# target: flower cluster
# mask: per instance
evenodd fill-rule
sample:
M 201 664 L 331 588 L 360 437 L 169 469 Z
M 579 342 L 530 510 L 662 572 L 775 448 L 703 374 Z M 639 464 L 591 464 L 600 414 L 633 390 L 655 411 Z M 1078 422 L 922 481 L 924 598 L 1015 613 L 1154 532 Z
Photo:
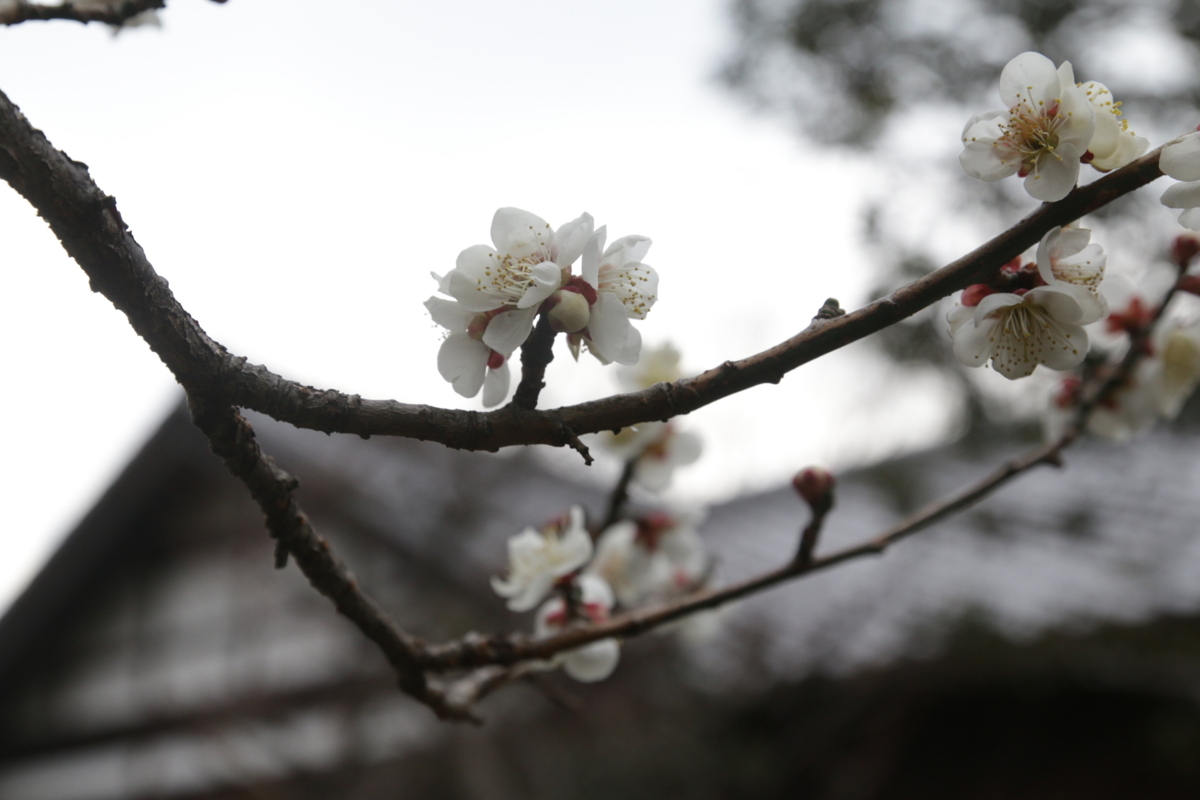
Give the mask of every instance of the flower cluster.
M 1161 202 L 1169 208 L 1182 209 L 1179 219 L 1181 225 L 1193 231 L 1200 231 L 1200 132 L 1196 132 L 1178 138 L 1164 146 L 1160 157 L 1159 166 L 1164 174 L 1181 182 L 1171 186 L 1162 194 Z
M 1050 230 L 1038 246 L 1036 262 L 1022 264 L 1019 258 L 1004 266 L 991 282 L 967 287 L 948 316 L 955 353 L 964 365 L 976 367 L 988 362 L 1001 374 L 1012 380 L 1030 375 L 1039 363 L 1058 370 L 1072 369 L 1082 363 L 1088 351 L 1088 335 L 1082 326 L 1102 319 L 1108 308 L 1099 290 L 1107 259 L 1098 244 L 1090 244 L 1090 231 L 1069 226 Z
M 1088 431 L 1109 439 L 1125 440 L 1147 429 L 1158 420 L 1171 420 L 1179 415 L 1186 401 L 1200 383 L 1200 319 L 1174 315 L 1159 324 L 1141 346 L 1141 356 L 1133 371 L 1103 396 L 1087 420 Z M 1104 322 L 1108 333 L 1120 336 L 1127 346 L 1132 337 L 1143 334 L 1154 321 L 1165 291 L 1153 275 L 1136 288 L 1127 281 L 1115 281 L 1110 294 L 1113 310 Z M 1060 382 L 1053 393 L 1046 428 L 1048 435 L 1054 437 L 1061 434 L 1077 406 L 1082 383 L 1079 376 L 1071 375 Z M 1179 283 L 1181 289 L 1190 284 L 1188 275 L 1183 275 Z M 1189 257 L 1180 259 L 1180 268 L 1186 267 Z M 1108 370 L 1101 370 L 1099 377 L 1104 377 Z
M 529 528 L 509 539 L 509 578 L 492 580 L 493 590 L 507 599 L 510 610 L 525 611 L 538 607 L 535 617 L 535 635 L 542 639 L 573 627 L 604 623 L 617 605 L 627 610 L 680 597 L 703 586 L 709 570 L 709 560 L 696 529 L 702 517 L 696 513 L 658 511 L 615 523 L 599 534 L 595 548 L 585 525 L 582 508 L 574 506 L 567 516 L 539 531 Z M 574 679 L 587 682 L 603 680 L 616 668 L 620 654 L 618 641 L 609 637 L 561 654 L 546 666 L 561 667 Z
M 444 276 L 434 274 L 440 292 L 450 298 L 432 296 L 425 304 L 435 322 L 448 330 L 438 357 L 439 373 L 463 396 L 472 397 L 484 389 L 484 406 L 499 405 L 507 395 L 510 383 L 508 360 L 530 335 L 537 315 L 547 313 L 552 329 L 566 334 L 576 358 L 582 344 L 603 363 L 635 364 L 639 359 L 642 337 L 629 321 L 644 318 L 656 299 L 658 278 L 654 270 L 641 261 L 652 244 L 647 237 L 626 236 L 605 249 L 606 228 L 595 229 L 593 218 L 586 213 L 554 230 L 545 220 L 521 209 L 503 208 L 496 211 L 491 228 L 492 246 L 477 244 L 459 253 L 455 268 Z M 581 274 L 571 271 L 578 260 Z
M 1077 84 L 1069 61 L 1057 67 L 1041 53 L 1025 52 L 1008 62 L 1000 77 L 1000 95 L 1007 109 L 978 113 L 967 122 L 962 135 L 964 149 L 958 159 L 967 176 L 990 182 L 1015 174 L 1025 179 L 1025 190 L 1036 199 L 1051 202 L 1064 198 L 1077 184 L 1081 163 L 1088 163 L 1102 172 L 1123 166 L 1146 152 L 1148 141 L 1129 130 L 1127 121 L 1121 118 L 1120 103 L 1114 102 L 1110 91 L 1101 83 Z

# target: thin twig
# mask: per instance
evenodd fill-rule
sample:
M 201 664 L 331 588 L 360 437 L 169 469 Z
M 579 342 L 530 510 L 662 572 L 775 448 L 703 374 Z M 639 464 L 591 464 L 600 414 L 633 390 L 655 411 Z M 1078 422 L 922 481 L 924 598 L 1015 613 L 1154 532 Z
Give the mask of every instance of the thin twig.
M 596 533 L 598 535 L 617 522 L 628 497 L 629 486 L 637 466 L 640 456 L 626 460 L 623 466 L 621 474 L 610 495 L 605 517 Z
M 813 556 L 824 522 L 832 507 L 832 503 L 813 508 L 812 518 L 802 531 L 795 559 L 797 564 L 807 567 L 811 564 Z
M 639 635 L 699 611 L 715 608 L 798 577 L 865 556 L 882 554 L 888 547 L 979 501 L 1014 478 L 1043 463 L 1056 464 L 1059 451 L 1075 439 L 1065 436 L 1060 440 L 1044 446 L 1021 458 L 1011 461 L 982 480 L 952 496 L 932 504 L 868 541 L 807 562 L 796 559 L 784 566 L 731 586 L 698 592 L 663 606 L 626 613 L 606 623 L 571 630 L 537 641 L 521 638 L 505 640 L 480 639 L 426 647 L 421 663 L 431 670 L 472 667 L 480 663 L 513 663 L 527 659 L 544 659 L 604 638 L 627 638 Z
M 542 313 L 529 338 L 521 347 L 521 356 L 522 376 L 511 403 L 519 407 L 532 410 L 536 407 L 541 390 L 545 387 L 544 378 L 546 368 L 553 359 L 553 345 L 556 334 L 552 327 L 549 315 Z

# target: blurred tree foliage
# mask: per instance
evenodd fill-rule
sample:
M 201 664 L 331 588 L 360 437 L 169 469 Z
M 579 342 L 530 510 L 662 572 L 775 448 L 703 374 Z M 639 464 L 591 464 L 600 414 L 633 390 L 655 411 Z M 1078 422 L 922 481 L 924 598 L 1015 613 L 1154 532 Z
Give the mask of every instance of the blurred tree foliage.
M 972 232 L 974 244 L 1014 222 L 1034 207 L 1015 180 L 986 185 L 965 178 L 957 164 L 961 127 L 972 113 L 1000 107 L 996 81 L 1004 65 L 1019 52 L 1035 49 L 1057 62 L 1072 61 L 1078 81 L 1098 80 L 1114 91 L 1134 129 L 1155 144 L 1196 126 L 1200 113 L 1200 2 L 1189 0 L 736 0 L 732 8 L 737 42 L 721 73 L 724 82 L 759 108 L 785 115 L 808 140 L 858 153 L 880 163 L 880 197 L 864 210 L 864 236 L 877 254 L 872 296 L 880 296 L 960 253 L 961 239 L 946 249 L 946 229 Z M 872 338 L 887 356 L 900 365 L 935 368 L 959 386 L 968 423 L 980 422 L 985 408 L 1005 407 L 1005 402 L 980 391 L 979 382 L 955 361 L 944 333 L 943 310 L 934 309 Z M 1148 263 L 1160 259 L 1176 227 L 1151 190 L 1119 202 L 1088 220 L 1115 261 Z M 913 218 L 913 208 L 931 207 L 923 218 Z
M 807 135 L 827 143 L 866 148 L 876 145 L 899 110 L 940 104 L 973 105 L 985 97 L 996 107 L 996 80 L 1004 64 L 1020 51 L 1035 50 L 1058 62 L 1070 60 L 1083 80 L 1101 80 L 1140 115 L 1167 126 L 1196 117 L 1200 88 L 1193 76 L 1200 61 L 1200 3 L 1183 0 L 737 0 L 734 7 L 739 47 L 722 72 L 727 82 L 762 104 L 790 109 Z

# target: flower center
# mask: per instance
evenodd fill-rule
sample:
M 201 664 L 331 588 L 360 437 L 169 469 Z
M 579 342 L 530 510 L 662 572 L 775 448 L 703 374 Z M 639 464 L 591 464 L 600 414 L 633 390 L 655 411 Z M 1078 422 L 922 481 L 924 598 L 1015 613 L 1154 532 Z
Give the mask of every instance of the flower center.
M 1059 158 L 1055 152 L 1059 144 L 1058 130 L 1065 118 L 1059 114 L 1059 103 L 1055 101 L 1049 105 L 1035 108 L 1027 102 L 1023 102 L 1010 109 L 1008 122 L 1001 140 L 1020 156 L 1022 163 L 1019 175 L 1023 176 L 1036 171 L 1040 159 L 1047 154 Z
M 1002 324 L 1002 331 L 1007 335 L 1015 336 L 1022 339 L 1028 339 L 1034 336 L 1046 326 L 1045 313 L 1039 308 L 1027 303 L 1022 303 L 1017 305 L 1010 306 L 1002 310 L 1004 316 Z
M 492 256 L 493 265 L 484 270 L 484 278 L 480 287 L 489 293 L 513 303 L 520 301 L 533 282 L 532 272 L 534 267 L 547 259 L 545 252 L 537 251 L 520 259 L 508 253 L 501 254 L 497 253 Z

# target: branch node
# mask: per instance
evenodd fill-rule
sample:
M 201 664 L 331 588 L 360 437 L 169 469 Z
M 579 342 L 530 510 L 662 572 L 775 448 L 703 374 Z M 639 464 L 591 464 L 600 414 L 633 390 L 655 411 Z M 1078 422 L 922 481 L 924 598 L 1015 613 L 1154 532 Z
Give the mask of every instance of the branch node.
M 828 298 L 820 308 L 816 314 L 813 320 L 829 320 L 845 315 L 846 311 L 840 307 L 839 301 L 835 298 Z

